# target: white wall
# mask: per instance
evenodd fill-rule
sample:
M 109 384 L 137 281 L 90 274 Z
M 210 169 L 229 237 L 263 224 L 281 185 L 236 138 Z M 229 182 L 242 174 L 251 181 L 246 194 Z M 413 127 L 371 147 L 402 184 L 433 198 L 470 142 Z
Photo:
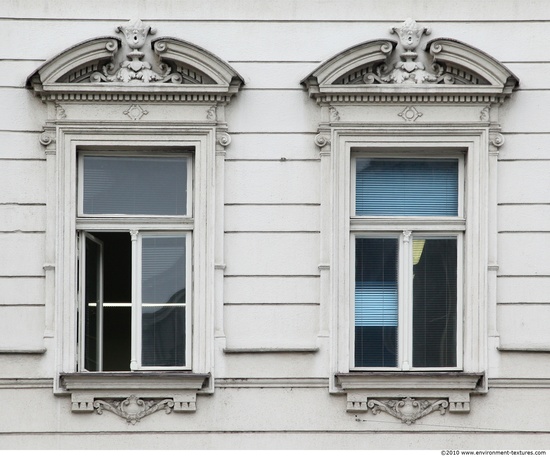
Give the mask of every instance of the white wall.
M 21 447 L 296 447 L 542 448 L 549 444 L 546 405 L 550 399 L 549 331 L 550 307 L 550 105 L 550 56 L 545 42 L 550 24 L 550 4 L 545 0 L 442 1 L 306 0 L 267 2 L 256 0 L 157 0 L 99 1 L 39 0 L 27 2 L 3 0 L 0 6 L 0 23 L 4 42 L 0 54 L 0 237 L 0 400 L 4 413 L 0 427 L 0 448 Z M 245 352 L 216 353 L 216 376 L 230 383 L 211 396 L 198 398 L 196 414 L 180 416 L 159 413 L 132 427 L 113 415 L 72 415 L 68 398 L 52 396 L 51 386 L 54 369 L 53 342 L 45 327 L 44 268 L 45 206 L 47 188 L 44 150 L 37 140 L 46 116 L 45 106 L 25 88 L 25 78 L 45 60 L 84 39 L 113 34 L 116 26 L 135 16 L 156 27 L 160 36 L 175 36 L 210 50 L 231 65 L 245 78 L 245 86 L 228 107 L 227 116 L 232 142 L 227 151 L 225 169 L 225 233 L 224 328 L 228 346 Z M 459 39 L 494 56 L 520 78 L 520 88 L 502 109 L 502 126 L 506 144 L 500 148 L 498 175 L 498 283 L 495 337 L 490 351 L 489 394 L 472 399 L 472 413 L 462 416 L 446 415 L 439 422 L 429 419 L 423 427 L 403 425 L 389 416 L 365 416 L 366 422 L 357 422 L 345 409 L 345 397 L 328 395 L 328 339 L 319 337 L 323 312 L 319 305 L 319 209 L 321 188 L 319 151 L 313 142 L 321 111 L 302 89 L 299 81 L 327 58 L 354 44 L 376 38 L 390 38 L 389 28 L 410 17 L 432 28 L 431 38 L 442 36 Z M 172 430 L 167 439 L 149 434 L 134 436 L 132 431 Z M 246 381 L 254 378 L 281 379 L 268 389 L 259 381 L 246 388 Z M 245 350 L 280 347 L 300 352 L 260 353 Z M 488 429 L 525 431 L 525 435 L 492 435 Z M 201 435 L 177 434 L 181 429 L 205 432 Z M 374 431 L 411 433 L 374 435 Z M 98 438 L 106 429 L 116 432 Z M 469 430 L 480 434 L 452 434 Z M 93 435 L 79 436 L 81 431 L 91 431 Z M 243 432 L 228 435 L 223 430 Z

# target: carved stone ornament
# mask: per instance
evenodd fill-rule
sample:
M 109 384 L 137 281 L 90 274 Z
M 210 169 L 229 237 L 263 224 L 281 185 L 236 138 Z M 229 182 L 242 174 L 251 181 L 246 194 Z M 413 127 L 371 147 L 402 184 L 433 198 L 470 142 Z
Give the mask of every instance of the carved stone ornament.
M 406 122 L 415 122 L 418 118 L 422 116 L 423 114 L 417 110 L 414 106 L 407 106 L 402 112 L 398 113 L 398 116 L 402 117 Z
M 419 419 L 433 412 L 438 411 L 441 415 L 445 414 L 449 406 L 449 401 L 442 399 L 433 401 L 427 400 L 418 400 L 408 397 L 403 399 L 379 400 L 373 399 L 368 401 L 368 406 L 374 414 L 378 414 L 384 412 L 400 420 L 405 424 L 410 425 L 414 423 Z
M 500 133 L 495 133 L 491 135 L 490 136 L 490 141 L 493 146 L 497 148 L 499 148 L 503 145 L 505 141 L 504 136 Z
M 69 100 L 75 100 L 79 103 L 118 102 L 128 102 L 135 103 L 148 102 L 205 104 L 209 106 L 228 103 L 244 83 L 243 78 L 227 63 L 207 50 L 177 37 L 152 37 L 156 32 L 151 26 L 136 18 L 116 28 L 116 34 L 91 38 L 71 46 L 40 65 L 27 79 L 26 86 L 48 103 L 63 103 Z M 72 113 L 57 110 L 58 120 Z
M 455 78 L 451 75 L 445 73 L 445 67 L 435 63 L 431 64 L 431 71 L 427 71 L 424 63 L 416 61 L 419 56 L 417 49 L 424 34 L 428 36 L 431 32 L 430 29 L 419 26 L 413 19 L 409 18 L 399 27 L 393 27 L 390 32 L 399 35 L 401 47 L 403 51 L 400 55 L 401 61 L 397 62 L 390 66 L 383 64 L 375 68 L 375 73 L 368 73 L 363 76 L 363 80 L 366 84 L 377 83 L 400 84 L 412 84 L 435 83 L 454 84 Z
M 397 40 L 382 38 L 366 41 L 347 48 L 322 63 L 301 81 L 311 96 L 323 107 L 337 101 L 339 106 L 368 103 L 435 103 L 439 104 L 472 103 L 484 106 L 502 102 L 519 86 L 519 79 L 497 60 L 477 48 L 451 38 L 425 39 L 431 30 L 408 18 L 400 25 L 392 28 L 390 32 L 397 36 Z
M 206 116 L 207 120 L 216 120 L 217 118 L 217 109 L 216 105 L 212 105 L 207 111 L 207 115 Z
M 39 141 L 43 146 L 47 146 L 52 143 L 53 139 L 53 138 L 49 133 L 45 132 L 43 132 L 39 137 Z
M 143 418 L 163 409 L 167 415 L 171 413 L 175 404 L 172 399 L 152 400 L 142 399 L 132 395 L 127 398 L 122 400 L 112 399 L 103 400 L 99 399 L 94 401 L 93 406 L 97 414 L 103 414 L 104 410 L 111 412 L 116 415 L 125 419 L 129 423 L 134 425 Z
M 134 104 L 122 113 L 126 115 L 131 119 L 135 121 L 141 119 L 144 115 L 148 114 L 148 111 L 143 109 L 141 106 L 137 105 Z
M 90 82 L 116 82 L 128 83 L 137 82 L 144 83 L 157 82 L 182 83 L 183 79 L 182 75 L 176 72 L 169 66 L 164 63 L 159 63 L 143 60 L 146 54 L 141 51 L 145 44 L 149 35 L 155 34 L 155 30 L 138 19 L 132 19 L 126 25 L 122 25 L 116 28 L 116 31 L 123 34 L 127 45 L 131 50 L 127 55 L 128 60 L 122 61 L 117 69 L 115 63 L 110 63 L 104 66 L 101 72 L 94 72 L 90 77 Z M 154 65 L 158 71 L 153 70 Z
M 222 146 L 224 147 L 229 145 L 230 144 L 232 140 L 230 135 L 224 132 L 217 135 L 217 142 Z
M 483 121 L 489 121 L 490 117 L 490 106 L 486 106 L 481 110 L 480 115 L 480 120 Z
M 320 133 L 315 136 L 315 137 L 314 141 L 317 146 L 321 148 L 327 145 L 331 144 L 330 137 L 325 134 L 321 133 Z

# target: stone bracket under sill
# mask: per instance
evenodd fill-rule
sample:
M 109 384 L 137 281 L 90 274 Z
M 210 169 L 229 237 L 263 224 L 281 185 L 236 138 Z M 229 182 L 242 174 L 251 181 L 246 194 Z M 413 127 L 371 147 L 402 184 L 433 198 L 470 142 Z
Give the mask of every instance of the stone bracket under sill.
M 365 413 L 371 410 L 374 414 L 385 412 L 394 416 L 409 424 L 420 418 L 436 410 L 443 414 L 447 411 L 454 413 L 468 413 L 470 409 L 470 394 L 477 392 L 484 375 L 480 373 L 442 372 L 410 372 L 406 373 L 382 372 L 356 372 L 336 374 L 337 384 L 347 396 L 347 412 Z
M 130 423 L 134 424 L 143 418 L 158 411 L 163 411 L 167 414 L 174 412 L 196 412 L 196 394 L 206 385 L 211 374 L 194 374 L 196 373 L 165 371 L 167 372 L 90 372 L 64 373 L 60 375 L 61 384 L 67 392 L 71 394 L 72 412 L 77 413 L 94 413 L 101 414 L 105 411 L 109 411 L 125 419 Z

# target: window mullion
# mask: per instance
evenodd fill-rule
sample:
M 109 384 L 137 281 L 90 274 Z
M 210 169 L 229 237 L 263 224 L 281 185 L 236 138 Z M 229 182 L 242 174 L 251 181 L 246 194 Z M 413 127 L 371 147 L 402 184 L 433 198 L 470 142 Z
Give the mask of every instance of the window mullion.
M 138 369 L 141 365 L 141 354 L 139 340 L 141 334 L 139 330 L 140 326 L 140 309 L 138 309 L 138 304 L 140 301 L 140 263 L 140 247 L 139 243 L 140 239 L 138 230 L 130 230 L 132 249 L 132 287 L 131 326 L 131 356 L 130 369 L 133 371 Z
M 411 369 L 412 353 L 412 259 L 412 232 L 409 230 L 403 230 L 402 237 L 400 259 L 401 266 L 400 271 L 401 294 L 400 301 L 400 313 L 402 320 L 400 324 L 401 352 L 401 369 L 407 371 Z

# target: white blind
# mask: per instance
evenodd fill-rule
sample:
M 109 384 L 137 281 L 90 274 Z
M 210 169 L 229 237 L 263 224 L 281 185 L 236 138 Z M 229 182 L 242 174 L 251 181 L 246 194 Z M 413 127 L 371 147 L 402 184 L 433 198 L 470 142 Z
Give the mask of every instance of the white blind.
M 83 161 L 84 166 L 82 187 L 83 195 L 83 214 L 163 215 L 187 215 L 187 157 L 175 157 L 101 156 L 85 155 Z
M 357 158 L 356 163 L 356 216 L 458 216 L 458 159 L 397 159 Z

